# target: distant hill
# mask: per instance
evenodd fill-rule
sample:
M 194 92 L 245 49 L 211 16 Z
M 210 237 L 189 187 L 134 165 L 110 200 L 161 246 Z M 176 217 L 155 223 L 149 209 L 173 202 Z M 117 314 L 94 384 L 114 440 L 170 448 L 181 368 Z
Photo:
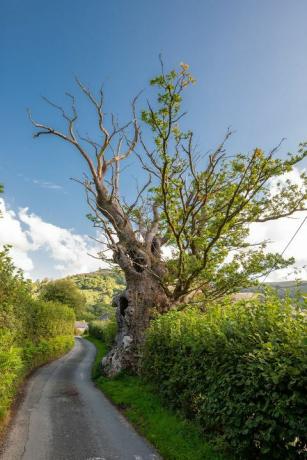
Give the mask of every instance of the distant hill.
M 78 319 L 83 320 L 90 321 L 101 317 L 107 315 L 107 316 L 114 315 L 115 312 L 112 306 L 112 299 L 115 294 L 125 288 L 125 282 L 123 274 L 120 270 L 100 269 L 98 271 L 87 273 L 83 273 L 65 277 L 73 282 L 86 298 L 86 303 L 84 307 L 84 311 Z M 39 281 L 32 282 L 32 292 L 34 297 L 38 297 L 44 287 L 44 285 L 51 280 L 46 279 Z
M 118 270 L 101 269 L 94 272 L 79 274 L 67 277 L 72 280 L 85 296 L 87 302 L 84 317 L 87 321 L 94 319 L 106 314 L 114 314 L 114 310 L 111 305 L 112 303 L 112 297 L 118 292 L 125 288 L 125 282 L 123 274 Z
M 288 293 L 292 297 L 298 294 L 298 293 L 303 296 L 307 296 L 307 281 L 306 280 L 298 282 L 296 281 L 270 282 L 264 283 L 265 286 L 271 287 L 277 290 L 279 295 L 283 297 Z M 254 288 L 247 288 L 241 291 L 243 292 L 258 292 L 262 290 L 261 286 Z
M 84 273 L 78 274 L 67 277 L 75 282 L 78 287 L 82 290 L 86 290 L 101 291 L 105 286 L 106 281 L 112 279 L 114 283 L 122 286 L 126 283 L 125 282 L 123 274 L 118 270 L 104 269 L 100 269 L 94 272 Z
M 303 281 L 298 281 L 300 282 L 294 281 L 275 282 L 265 283 L 273 287 L 282 289 L 286 289 L 291 288 L 289 289 L 297 288 L 297 287 L 305 292 L 307 292 L 307 280 Z

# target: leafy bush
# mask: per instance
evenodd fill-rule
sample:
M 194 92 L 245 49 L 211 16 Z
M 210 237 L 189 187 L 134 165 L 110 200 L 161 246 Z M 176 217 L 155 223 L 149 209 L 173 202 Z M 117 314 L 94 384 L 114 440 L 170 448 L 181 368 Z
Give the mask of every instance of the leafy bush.
M 42 300 L 54 302 L 64 304 L 70 307 L 74 310 L 77 317 L 81 317 L 86 303 L 86 298 L 73 282 L 72 280 L 68 279 L 60 279 L 62 280 L 49 281 L 48 283 L 44 284 L 40 293 L 40 297 Z
M 73 344 L 73 336 L 75 317 L 73 310 L 65 305 L 53 302 L 45 302 L 41 300 L 34 300 L 31 296 L 31 290 L 30 283 L 24 280 L 22 272 L 15 268 L 9 256 L 9 247 L 0 252 L 0 421 L 5 414 L 10 405 L 19 385 L 26 374 L 34 368 L 58 357 L 69 350 Z
M 21 354 L 21 349 L 12 347 L 12 338 L 10 332 L 1 330 L 0 335 L 0 420 L 5 414 L 6 410 L 10 403 L 14 395 L 16 388 L 16 380 L 19 384 L 20 376 L 22 375 L 23 365 Z
M 72 348 L 74 341 L 73 336 L 59 336 L 51 338 L 40 340 L 38 343 L 34 344 L 32 342 L 28 342 L 22 350 L 22 358 L 27 370 L 34 368 L 59 357 L 63 354 L 67 352 Z
M 73 345 L 74 341 L 72 336 L 60 336 L 47 339 L 43 339 L 35 344 L 30 341 L 24 344 L 24 348 L 11 347 L 8 349 L 3 349 L 3 341 L 0 341 L 0 420 L 5 414 L 10 405 L 23 378 L 29 371 L 49 361 L 57 358 L 71 349 Z
M 50 282 L 46 280 L 38 281 L 34 282 L 32 286 L 32 290 L 35 296 L 43 296 L 47 290 L 52 297 L 48 296 L 48 300 L 60 301 L 70 306 L 74 303 L 75 296 L 71 299 L 69 284 L 74 286 L 74 292 L 76 287 L 85 298 L 86 302 L 83 301 L 83 305 L 76 312 L 77 319 L 84 320 L 88 322 L 99 319 L 104 313 L 114 317 L 114 309 L 111 305 L 113 296 L 117 293 L 125 288 L 125 284 L 123 274 L 117 270 L 101 269 L 95 272 L 79 274 L 60 280 L 55 283 L 60 289 L 54 289 L 54 281 L 50 287 Z M 68 285 L 68 290 L 64 287 Z M 53 297 L 56 293 L 57 297 Z
M 26 326 L 27 332 L 27 337 L 34 341 L 40 340 L 42 338 L 49 338 L 68 335 L 72 336 L 74 332 L 75 315 L 73 310 L 67 306 L 56 302 L 45 302 L 41 300 L 32 300 L 29 306 L 30 306 L 27 318 Z
M 146 379 L 153 383 L 160 393 L 172 406 L 180 409 L 186 416 L 196 418 L 207 433 L 218 435 L 236 454 L 236 458 L 247 459 L 263 458 L 272 459 L 285 459 L 300 458 L 306 443 L 306 419 L 304 415 L 306 380 L 306 328 L 305 317 L 298 306 L 291 306 L 289 299 L 281 300 L 271 295 L 263 299 L 241 302 L 234 305 L 226 304 L 212 307 L 205 315 L 195 311 L 173 312 L 154 320 L 148 333 L 143 358 L 143 372 Z
M 23 275 L 21 271 L 16 269 L 9 256 L 9 247 L 6 247 L 0 251 L 0 329 L 8 329 L 17 340 L 21 340 L 25 329 L 23 325 L 28 313 L 28 310 L 26 305 L 30 298 L 30 284 L 23 279 Z
M 89 325 L 89 334 L 94 337 L 104 341 L 107 346 L 107 348 L 111 348 L 115 339 L 116 334 L 117 330 L 117 327 L 115 319 L 110 319 L 108 320 L 98 320 L 92 321 Z

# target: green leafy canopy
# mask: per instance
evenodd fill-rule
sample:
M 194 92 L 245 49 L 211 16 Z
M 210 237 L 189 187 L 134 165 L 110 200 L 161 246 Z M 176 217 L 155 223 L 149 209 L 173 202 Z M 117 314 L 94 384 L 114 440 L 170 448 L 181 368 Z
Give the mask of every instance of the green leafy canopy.
M 173 250 L 173 257 L 168 263 L 168 274 L 165 281 L 175 298 L 196 294 L 207 299 L 214 299 L 249 285 L 271 270 L 286 267 L 294 262 L 293 258 L 285 259 L 279 254 L 266 252 L 267 242 L 262 240 L 257 245 L 247 242 L 251 223 L 275 220 L 306 209 L 307 189 L 307 175 L 302 171 L 300 184 L 292 183 L 285 175 L 307 155 L 307 143 L 300 144 L 297 154 L 290 154 L 284 159 L 277 157 L 280 145 L 267 153 L 258 147 L 249 153 L 226 154 L 226 143 L 233 132 L 228 131 L 222 143 L 212 153 L 204 155 L 197 151 L 193 138 L 193 132 L 181 130 L 179 122 L 185 114 L 181 109 L 184 91 L 195 82 L 187 64 L 181 64 L 180 70 L 161 74 L 152 80 L 151 84 L 157 91 L 156 105 L 148 104 L 148 108 L 142 112 L 142 120 L 153 132 L 153 146 L 145 148 L 146 156 L 143 165 L 156 179 L 155 186 L 151 188 L 151 200 L 161 211 L 159 224 L 162 237 Z M 273 195 L 271 184 L 273 179 L 276 184 Z

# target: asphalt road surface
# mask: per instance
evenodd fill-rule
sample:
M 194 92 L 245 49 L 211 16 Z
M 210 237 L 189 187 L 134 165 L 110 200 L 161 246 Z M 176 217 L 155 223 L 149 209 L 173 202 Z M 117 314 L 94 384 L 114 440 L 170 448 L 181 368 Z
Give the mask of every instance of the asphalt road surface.
M 139 435 L 135 431 L 125 419 L 93 384 L 90 379 L 90 372 L 95 353 L 95 348 L 90 342 L 77 337 L 75 346 L 72 351 L 58 360 L 37 370 L 29 380 L 26 389 L 25 397 L 16 414 L 6 440 L 4 449 L 0 455 L 1 460 L 157 460 L 161 458 L 149 444 Z

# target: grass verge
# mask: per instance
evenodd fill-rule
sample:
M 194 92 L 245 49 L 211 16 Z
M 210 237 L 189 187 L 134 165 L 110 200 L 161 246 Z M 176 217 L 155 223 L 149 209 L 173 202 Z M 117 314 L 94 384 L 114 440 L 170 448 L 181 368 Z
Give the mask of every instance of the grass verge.
M 107 350 L 106 346 L 102 341 L 90 336 L 84 337 L 96 346 L 97 352 L 92 371 L 92 377 L 96 385 L 125 415 L 142 435 L 155 446 L 165 460 L 225 460 L 225 457 L 215 451 L 210 444 L 206 442 L 200 430 L 196 424 L 187 420 L 176 414 L 172 411 L 162 406 L 161 402 L 158 397 L 154 394 L 149 385 L 145 384 L 139 377 L 122 374 L 114 379 L 108 379 L 101 376 L 99 370 L 99 364 Z

